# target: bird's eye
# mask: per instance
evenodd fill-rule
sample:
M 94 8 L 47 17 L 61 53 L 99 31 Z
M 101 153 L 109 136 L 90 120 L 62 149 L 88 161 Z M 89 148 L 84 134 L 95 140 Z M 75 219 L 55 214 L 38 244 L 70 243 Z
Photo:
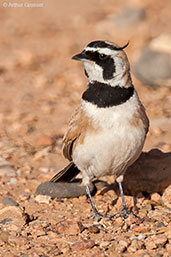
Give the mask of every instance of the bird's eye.
M 99 58 L 100 60 L 104 60 L 107 59 L 107 55 L 103 54 L 99 54 Z

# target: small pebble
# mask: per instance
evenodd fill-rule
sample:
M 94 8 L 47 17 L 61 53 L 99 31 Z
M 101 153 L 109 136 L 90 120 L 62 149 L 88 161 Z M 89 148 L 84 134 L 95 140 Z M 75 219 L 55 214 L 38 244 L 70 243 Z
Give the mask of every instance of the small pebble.
M 169 240 L 171 240 L 171 222 L 170 222 L 167 228 L 166 234 Z
M 92 248 L 95 244 L 96 243 L 92 240 L 85 240 L 77 242 L 72 245 L 72 250 L 76 251 L 85 250 L 83 249 L 88 249 Z
M 5 176 L 3 175 L 10 176 L 12 175 L 13 177 L 15 175 L 15 171 L 13 167 L 10 165 L 2 164 L 2 167 L 0 164 L 0 176 Z
M 46 235 L 46 234 L 44 230 L 36 230 L 35 235 L 38 237 Z
M 137 238 L 139 240 L 145 239 L 146 237 L 146 235 L 144 234 L 139 234 Z
M 153 193 L 151 196 L 151 200 L 158 202 L 162 201 L 161 200 L 161 196 L 157 193 Z
M 143 253 L 141 257 L 150 257 L 152 256 L 147 253 Z
M 11 184 L 17 184 L 17 179 L 15 178 L 11 178 L 10 181 Z
M 162 200 L 165 206 L 168 206 L 166 207 L 171 208 L 171 185 L 167 187 L 164 192 L 162 198 Z
M 16 174 L 14 170 L 9 171 L 6 175 L 6 176 L 10 177 L 14 177 Z
M 19 228 L 20 227 L 15 224 L 9 224 L 8 226 L 8 230 L 13 231 L 17 231 Z
M 127 249 L 128 245 L 128 242 L 124 240 L 120 240 L 117 248 L 118 252 L 123 252 Z
M 21 175 L 21 170 L 19 169 L 16 171 L 17 175 Z
M 100 230 L 97 226 L 93 225 L 93 226 L 88 227 L 88 230 L 90 233 L 94 233 L 95 234 L 100 232 Z
M 103 241 L 101 242 L 100 243 L 100 247 L 104 248 L 108 248 L 108 246 L 112 243 L 108 241 Z
M 151 250 L 155 249 L 156 247 L 156 245 L 154 241 L 150 239 L 148 239 L 145 243 L 146 249 Z
M 1 223 L 6 220 L 9 224 L 15 224 L 16 226 L 20 226 L 20 227 L 24 225 L 26 222 L 26 216 L 24 212 L 20 207 L 16 206 L 7 206 L 2 209 L 0 209 L 0 219 Z
M 136 240 L 133 240 L 131 244 L 128 248 L 128 252 L 135 252 L 140 249 L 142 248 L 143 243 L 142 242 L 135 239 Z
M 59 234 L 70 235 L 76 235 L 80 233 L 83 229 L 83 226 L 81 222 L 71 221 L 63 221 L 65 222 L 61 222 L 56 225 L 56 230 Z
M 25 201 L 30 199 L 31 195 L 30 193 L 25 193 L 27 192 L 23 193 L 19 196 L 21 201 Z
M 4 243 L 8 243 L 9 237 L 9 233 L 6 231 L 0 231 L 0 241 L 3 241 Z
M 57 238 L 57 233 L 56 233 L 52 231 L 48 231 L 47 233 L 50 239 L 54 239 Z
M 150 227 L 148 223 L 146 226 L 142 224 L 141 224 L 133 229 L 135 230 L 135 231 L 139 233 L 145 233 L 149 231 L 150 229 Z
M 153 238 L 154 241 L 157 246 L 164 247 L 168 240 L 166 236 L 164 235 L 157 235 L 159 236 L 155 236 L 155 238 Z
M 132 196 L 125 196 L 125 200 L 127 208 L 129 209 L 134 206 L 134 200 Z M 122 209 L 122 201 L 121 197 L 119 197 L 116 204 L 116 208 L 118 212 Z
M 47 173 L 49 172 L 49 168 L 47 167 L 41 167 L 40 170 L 40 172 Z
M 11 206 L 9 205 L 14 206 L 19 206 L 19 205 L 16 201 L 9 197 L 5 197 L 2 199 L 2 203 L 6 206 Z
M 49 204 L 51 199 L 51 197 L 47 195 L 38 195 L 35 197 L 35 201 L 39 203 L 44 203 Z

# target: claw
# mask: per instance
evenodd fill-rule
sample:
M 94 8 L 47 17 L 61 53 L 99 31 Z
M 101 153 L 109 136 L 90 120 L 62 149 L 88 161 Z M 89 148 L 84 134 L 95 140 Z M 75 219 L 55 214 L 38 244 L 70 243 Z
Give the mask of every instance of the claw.
M 119 186 L 121 194 L 122 200 L 122 207 L 121 211 L 116 214 L 112 215 L 104 215 L 100 214 L 96 208 L 93 200 L 91 196 L 90 191 L 88 186 L 86 186 L 86 191 L 90 201 L 93 213 L 93 215 L 88 218 L 90 219 L 94 219 L 94 217 L 97 221 L 98 223 L 102 218 L 106 218 L 110 220 L 114 217 L 118 217 L 120 216 L 126 218 L 128 217 L 130 213 L 127 208 L 125 203 L 123 191 L 121 182 L 119 182 Z
M 120 217 L 120 216 L 126 219 L 127 218 L 129 218 L 127 217 L 131 214 L 130 213 L 126 207 L 124 207 L 126 206 L 122 207 L 121 211 L 120 211 L 112 216 L 115 217 Z
M 94 214 L 96 213 L 92 214 L 94 215 L 88 217 L 89 221 L 90 220 L 95 218 L 98 223 L 103 217 L 104 216 L 99 213 Z
M 87 218 L 90 219 L 94 219 L 95 218 L 98 223 L 102 218 L 105 218 L 111 220 L 113 217 L 113 215 L 104 215 L 100 214 L 97 210 L 97 212 L 93 212 L 95 213 L 91 216 Z

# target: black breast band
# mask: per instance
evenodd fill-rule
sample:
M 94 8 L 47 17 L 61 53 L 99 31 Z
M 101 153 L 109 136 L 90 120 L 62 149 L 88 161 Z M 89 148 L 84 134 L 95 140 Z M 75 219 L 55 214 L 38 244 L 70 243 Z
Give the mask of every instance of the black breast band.
M 118 86 L 113 87 L 108 84 L 102 83 L 95 81 L 93 83 L 89 83 L 88 89 L 83 93 L 82 98 L 84 100 L 92 103 L 96 105 L 101 108 L 109 107 L 119 105 L 124 103 L 133 96 L 134 91 L 134 87 L 132 86 L 126 88 Z

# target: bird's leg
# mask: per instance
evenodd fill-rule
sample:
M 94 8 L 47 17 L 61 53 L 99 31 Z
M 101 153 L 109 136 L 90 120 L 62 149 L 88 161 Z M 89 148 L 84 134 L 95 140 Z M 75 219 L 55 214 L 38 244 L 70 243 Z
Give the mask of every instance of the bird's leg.
M 119 188 L 122 201 L 122 208 L 120 212 L 114 215 L 115 216 L 119 216 L 128 217 L 129 212 L 126 206 L 125 201 L 123 189 L 122 185 L 123 177 L 125 176 L 121 175 L 116 179 L 116 180 L 119 185 Z
M 93 211 L 93 216 L 89 217 L 92 219 L 92 218 L 96 218 L 97 221 L 100 221 L 103 216 L 104 215 L 101 215 L 98 211 L 95 206 L 95 204 L 92 198 L 89 187 L 88 186 L 87 184 L 86 187 L 86 192 L 88 197 L 90 201 L 91 206 Z
M 86 192 L 88 197 L 90 201 L 91 206 L 93 211 L 93 215 L 90 217 L 88 218 L 91 219 L 96 218 L 97 221 L 99 221 L 103 218 L 106 218 L 111 219 L 111 216 L 107 215 L 103 215 L 99 213 L 95 206 L 95 204 L 92 198 L 89 187 L 87 186 L 89 185 L 84 186 L 86 187 Z
M 120 214 L 124 216 L 125 217 L 127 217 L 129 213 L 129 212 L 126 206 L 125 201 L 123 190 L 122 183 L 120 182 L 118 182 L 120 191 L 120 193 L 122 201 L 122 208 L 120 212 Z

